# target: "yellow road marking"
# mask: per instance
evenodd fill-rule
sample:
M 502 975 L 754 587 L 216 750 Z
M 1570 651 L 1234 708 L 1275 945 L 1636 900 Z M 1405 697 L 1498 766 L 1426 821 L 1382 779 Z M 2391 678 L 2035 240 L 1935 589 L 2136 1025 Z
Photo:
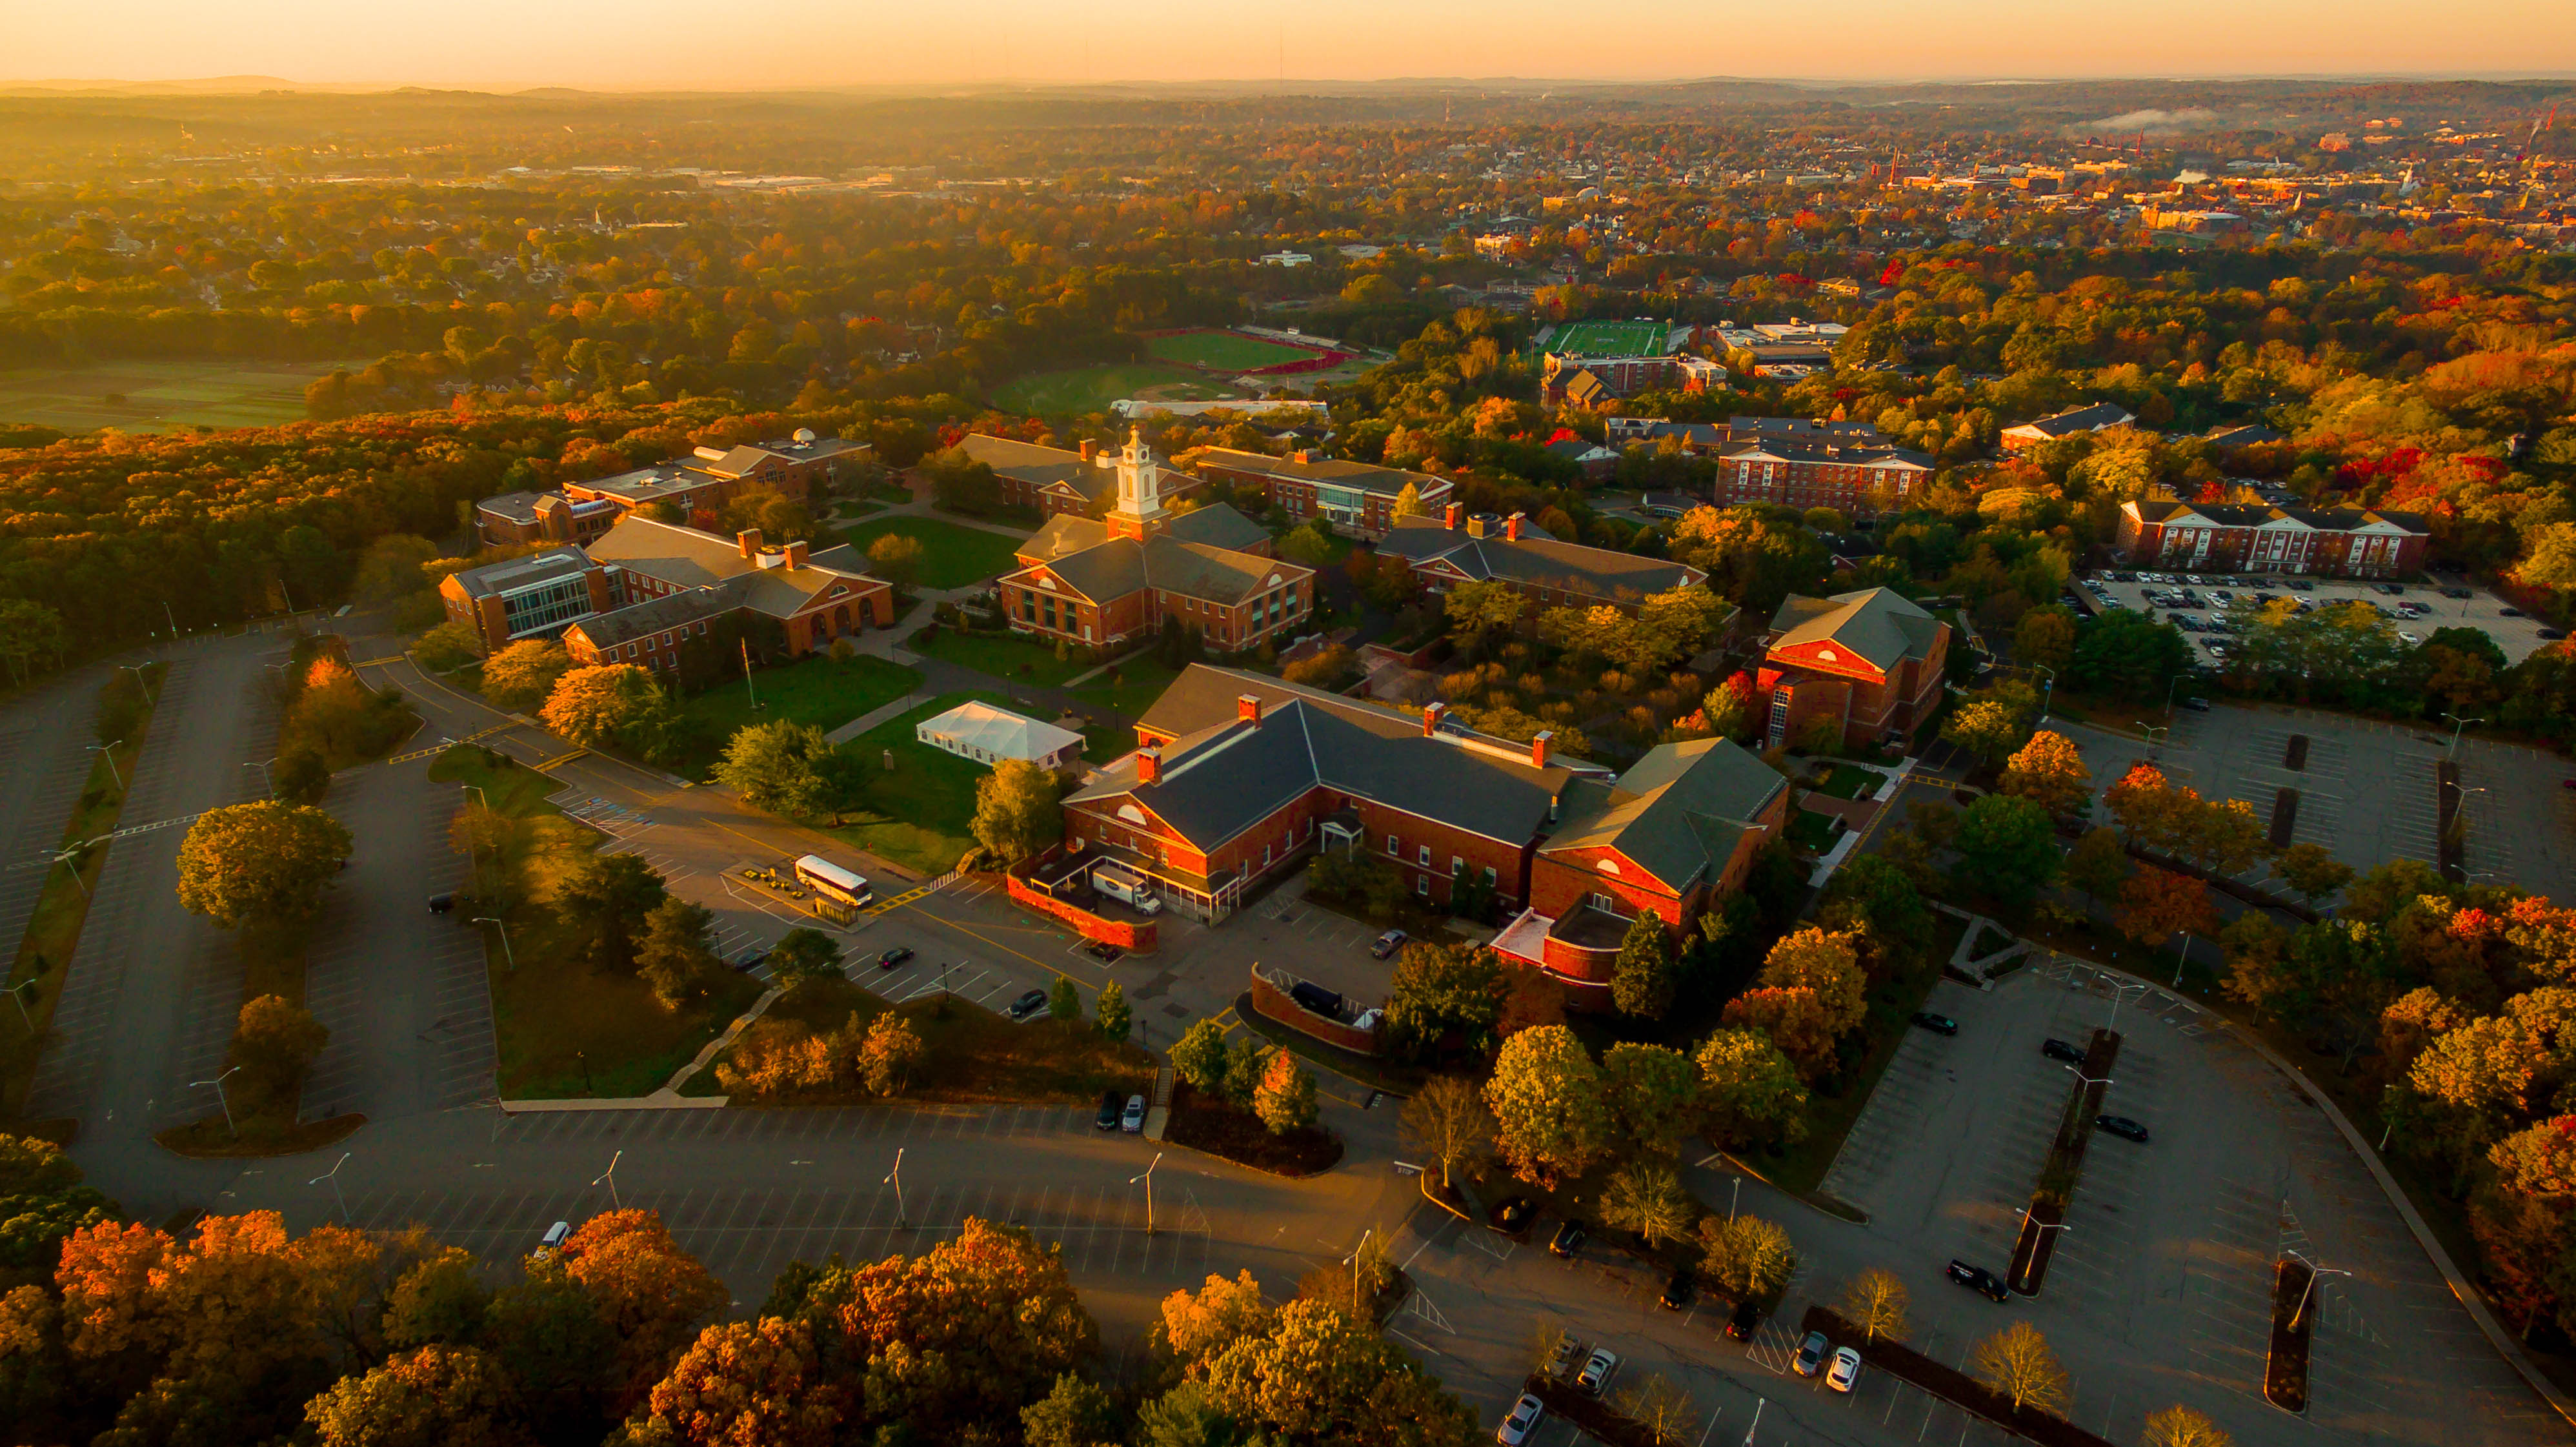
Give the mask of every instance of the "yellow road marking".
M 558 766 L 586 756 L 590 751 L 586 748 L 576 748 L 568 752 L 529 766 L 537 772 L 546 772 Z
M 487 728 L 461 739 L 391 757 L 384 761 L 388 764 L 397 764 L 441 754 L 451 748 L 473 743 L 485 738 L 519 727 L 517 723 L 507 723 Z

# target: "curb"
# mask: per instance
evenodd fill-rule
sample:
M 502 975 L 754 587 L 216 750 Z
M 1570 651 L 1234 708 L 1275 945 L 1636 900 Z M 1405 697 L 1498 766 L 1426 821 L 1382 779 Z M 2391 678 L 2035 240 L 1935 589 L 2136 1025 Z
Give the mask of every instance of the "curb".
M 2538 1370 L 2511 1335 L 2505 1332 L 2486 1304 L 2426 1224 L 2408 1196 L 2389 1173 L 2381 1159 L 2332 1098 L 2315 1086 L 2304 1073 L 2236 1022 L 2207 1005 L 2194 1007 L 2294 1083 L 2308 1102 L 2323 1113 L 2365 1165 L 2453 1294 L 2497 1351 L 2528 1385 L 2570 1425 L 2576 1425 L 2576 1405 Z M 2087 960 L 2083 963 L 2096 970 L 2151 989 L 2166 989 L 2119 969 Z

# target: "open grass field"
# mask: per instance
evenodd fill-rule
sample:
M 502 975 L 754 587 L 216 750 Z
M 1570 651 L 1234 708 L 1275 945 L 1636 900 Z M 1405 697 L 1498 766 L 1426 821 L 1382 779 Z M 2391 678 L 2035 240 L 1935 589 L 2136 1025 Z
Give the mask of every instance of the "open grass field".
M 1113 402 L 1151 392 L 1160 400 L 1222 400 L 1233 395 L 1229 390 L 1207 386 L 1195 373 L 1167 365 L 1137 363 L 1102 365 L 1030 374 L 1000 386 L 991 394 L 994 405 L 1002 410 L 1034 416 L 1078 416 L 1107 411 Z
M 77 433 L 111 426 L 134 432 L 166 431 L 195 424 L 220 428 L 262 426 L 304 419 L 304 386 L 338 366 L 363 367 L 366 363 L 294 363 L 260 360 L 220 361 L 128 362 L 81 367 L 0 370 L 0 422 L 33 423 Z
M 1320 349 L 1297 347 L 1230 331 L 1204 330 L 1147 338 L 1149 353 L 1160 360 L 1220 371 L 1237 371 L 1307 360 L 1320 354 Z
M 745 724 L 786 719 L 831 730 L 911 692 L 921 682 L 918 671 L 866 654 L 841 662 L 819 655 L 787 666 L 755 671 L 750 681 L 760 706 L 755 709 L 742 681 L 729 682 L 688 699 L 681 710 L 708 723 L 710 746 L 705 754 L 675 761 L 674 770 L 685 777 L 703 779 L 727 740 Z
M 918 584 L 928 588 L 945 589 L 964 587 L 1016 569 L 1017 538 L 928 517 L 906 515 L 865 520 L 840 528 L 841 536 L 863 555 L 878 538 L 897 534 L 919 541 L 924 551 Z
M 860 736 L 847 747 L 870 766 L 861 806 L 845 813 L 845 825 L 828 831 L 837 838 L 927 876 L 946 873 L 974 842 L 971 830 L 977 784 L 988 771 L 984 766 L 921 743 L 913 735 L 917 724 L 971 699 L 1014 708 L 1013 701 L 996 692 L 945 693 Z M 891 771 L 882 767 L 889 751 L 894 759 Z
M 1593 357 L 1656 355 L 1661 353 L 1667 332 L 1662 323 L 1630 321 L 1585 321 L 1561 325 L 1545 344 L 1545 350 L 1561 355 Z
M 1052 648 L 1017 634 L 994 632 L 965 632 L 943 626 L 927 644 L 914 644 L 915 651 L 1006 680 L 1050 687 L 1059 686 L 1094 667 L 1082 652 L 1073 650 L 1065 660 L 1057 659 Z

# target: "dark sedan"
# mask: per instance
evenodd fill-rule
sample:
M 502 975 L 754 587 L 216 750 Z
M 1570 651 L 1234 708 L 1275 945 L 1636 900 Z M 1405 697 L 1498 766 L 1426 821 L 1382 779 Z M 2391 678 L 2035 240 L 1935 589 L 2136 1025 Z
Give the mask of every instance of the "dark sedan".
M 1123 1100 L 1115 1089 L 1104 1092 L 1095 1120 L 1095 1128 L 1101 1132 L 1118 1130 Z
M 2150 1133 L 2147 1127 L 2131 1118 L 2107 1114 L 2103 1114 L 2096 1117 L 2096 1126 L 2104 1131 L 2141 1144 L 2149 1143 Z
M 2043 1041 L 2042 1053 L 2047 1058 L 2077 1065 L 2083 1064 L 2086 1058 L 2085 1051 L 2070 1043 L 2056 1038 L 2048 1038 Z
M 1047 1010 L 1049 1002 L 1045 992 L 1037 989 L 1030 989 L 1012 1003 L 1007 1010 L 1008 1017 L 1016 1022 L 1023 1022 Z
M 1947 1268 L 1947 1275 L 1953 1282 L 1970 1287 L 1994 1302 L 2001 1303 L 2008 1299 L 2007 1287 L 2001 1279 L 1986 1269 L 1953 1258 Z
M 1915 1025 L 1946 1036 L 1956 1036 L 1959 1032 L 1958 1022 L 1953 1018 L 1928 1011 L 1915 1011 L 1911 1017 L 1911 1022 Z
M 1669 1279 L 1659 1299 L 1660 1305 L 1667 1310 L 1681 1310 L 1688 1306 L 1695 1294 L 1695 1282 L 1692 1275 L 1687 1271 L 1674 1273 Z
M 1572 1259 L 1578 1255 L 1587 1238 L 1587 1232 L 1582 1223 L 1575 1221 L 1565 1221 L 1551 1239 L 1548 1248 L 1552 1255 L 1565 1259 Z
M 877 961 L 878 968 L 882 970 L 893 969 L 915 957 L 915 951 L 907 947 L 893 947 L 882 952 Z

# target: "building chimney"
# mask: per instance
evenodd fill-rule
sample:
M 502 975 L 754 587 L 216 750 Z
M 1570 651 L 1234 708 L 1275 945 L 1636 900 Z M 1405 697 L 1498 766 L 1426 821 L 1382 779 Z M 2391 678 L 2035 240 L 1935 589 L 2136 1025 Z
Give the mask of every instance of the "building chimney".
M 1542 769 L 1548 766 L 1549 747 L 1553 737 L 1552 731 L 1541 730 L 1531 740 L 1531 762 L 1533 767 Z
M 1299 448 L 1292 455 L 1292 461 L 1301 465 L 1311 464 L 1315 459 L 1313 452 L 1309 449 Z
M 1461 527 L 1464 517 L 1463 504 L 1452 502 L 1445 507 L 1444 525 L 1447 530 L 1456 531 Z
M 806 567 L 808 558 L 808 542 L 801 540 L 793 540 L 784 545 L 785 567 L 792 569 Z
M 1095 440 L 1086 438 L 1081 440 L 1079 444 L 1079 455 L 1082 462 L 1087 464 L 1093 462 L 1097 455 L 1097 444 Z
M 1257 696 L 1250 694 L 1240 694 L 1237 699 L 1239 721 L 1258 723 L 1261 715 L 1261 701 Z
M 1154 784 L 1159 782 L 1161 755 L 1159 746 L 1150 746 L 1136 752 L 1138 784 Z
M 1521 537 L 1526 520 L 1526 513 L 1516 511 L 1506 519 L 1506 539 L 1517 542 Z
M 1423 736 L 1428 737 L 1435 736 L 1446 713 L 1446 705 L 1441 702 L 1435 701 L 1425 706 L 1422 716 Z
M 762 533 L 758 528 L 742 530 L 737 535 L 737 542 L 741 557 L 747 560 L 755 560 L 761 551 L 762 541 Z

